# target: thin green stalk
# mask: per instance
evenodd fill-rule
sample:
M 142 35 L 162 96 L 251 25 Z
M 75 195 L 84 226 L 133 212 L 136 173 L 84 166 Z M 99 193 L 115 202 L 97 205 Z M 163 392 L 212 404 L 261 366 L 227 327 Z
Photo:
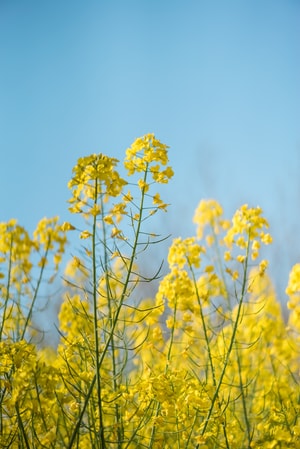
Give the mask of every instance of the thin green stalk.
M 39 389 L 36 376 L 34 378 L 34 385 L 36 394 L 37 402 L 39 407 L 41 419 L 44 429 L 45 432 L 49 431 L 48 430 L 47 422 L 46 421 L 42 406 Z
M 39 289 L 43 278 L 43 274 L 45 269 L 46 263 L 51 241 L 51 239 L 49 236 L 46 249 L 45 254 L 43 258 L 43 261 L 40 272 L 35 289 L 34 288 L 34 293 L 29 310 L 29 311 L 26 318 L 22 333 L 20 337 L 21 340 L 24 339 L 26 331 L 33 313 L 33 309 L 36 301 Z
M 189 447 L 190 441 L 192 437 L 193 433 L 194 430 L 197 423 L 198 415 L 196 410 L 196 413 L 194 415 L 192 424 L 191 424 L 187 440 L 186 439 L 185 448 L 183 449 L 188 449 Z
M 109 261 L 106 244 L 107 240 L 106 235 L 106 227 L 104 221 L 104 207 L 103 198 L 101 195 L 101 204 L 102 222 L 104 225 L 102 226 L 103 234 L 104 260 L 104 265 L 106 292 L 108 307 L 108 316 L 109 324 L 111 325 L 113 321 L 112 298 L 110 286 L 109 267 Z M 111 342 L 111 348 L 112 370 L 112 376 L 113 388 L 114 392 L 118 392 L 117 371 L 116 355 L 115 346 L 115 342 L 114 335 L 112 335 Z M 117 448 L 121 449 L 122 445 L 123 435 L 122 423 L 119 404 L 117 403 L 114 405 L 115 409 L 115 419 L 117 427 Z
M 242 288 L 239 301 L 236 319 L 233 325 L 233 329 L 232 334 L 229 345 L 224 362 L 222 371 L 214 394 L 212 399 L 210 408 L 206 417 L 203 428 L 200 435 L 204 435 L 205 432 L 214 409 L 215 403 L 219 397 L 219 393 L 225 374 L 229 361 L 230 356 L 233 349 L 238 326 L 242 310 L 242 307 L 246 290 L 247 280 L 248 265 L 249 249 L 250 240 L 248 237 L 248 241 L 244 266 L 243 280 L 242 284 Z M 199 448 L 199 443 L 196 447 Z
M 200 311 L 200 315 L 203 328 L 205 340 L 206 342 L 209 360 L 209 363 L 212 374 L 213 381 L 213 385 L 217 388 L 217 383 L 215 369 L 213 361 L 213 359 L 210 346 L 210 342 L 208 336 L 208 331 L 207 329 L 201 301 L 194 272 L 190 264 L 190 271 L 191 271 L 194 284 L 198 303 L 199 305 Z M 225 426 L 224 428 L 223 426 L 223 431 L 225 439 L 227 449 L 229 448 L 227 435 Z M 221 404 L 219 404 L 219 409 L 221 406 Z
M 37 298 L 38 291 L 42 280 L 43 274 L 45 268 L 46 262 L 44 262 L 41 268 L 40 273 L 34 295 L 29 312 L 26 319 L 22 334 L 20 336 L 20 341 L 24 338 L 28 324 L 32 315 L 33 311 L 34 304 Z M 11 257 L 11 252 L 10 250 L 9 266 L 8 275 L 7 290 L 7 294 L 5 302 L 5 308 L 1 325 L 0 336 L 0 342 L 2 334 L 5 318 L 6 310 L 9 298 L 9 292 L 12 262 Z M 2 407 L 0 407 L 0 434 L 4 433 L 3 432 L 3 424 Z M 6 386 L 1 390 L 0 405 L 1 405 L 7 390 Z M 49 252 L 50 240 L 48 243 L 47 249 L 45 253 L 45 258 L 47 258 L 48 250 Z M 10 379 L 12 373 L 12 369 L 8 374 L 8 379 Z M 13 239 L 11 239 L 11 249 L 12 245 Z
M 173 318 L 173 325 L 171 329 L 171 334 L 169 346 L 167 356 L 167 362 L 165 370 L 165 375 L 168 371 L 171 358 L 172 349 L 174 340 L 174 336 L 176 323 L 177 305 L 177 302 L 175 302 Z
M 2 341 L 2 336 L 4 328 L 4 326 L 6 318 L 6 312 L 9 300 L 10 288 L 11 271 L 12 265 L 12 249 L 13 237 L 11 237 L 10 248 L 10 254 L 8 268 L 7 284 L 6 291 L 6 296 L 4 304 L 4 308 L 0 331 L 0 341 Z M 1 387 L 0 406 L 0 435 L 4 434 L 3 433 L 3 409 L 2 404 L 7 388 L 4 386 L 3 390 Z
M 97 393 L 97 403 L 99 415 L 99 432 L 101 447 L 103 449 L 105 449 L 105 441 L 103 419 L 103 414 L 101 392 L 100 364 L 99 361 L 100 348 L 99 339 L 98 327 L 97 296 L 97 273 L 96 250 L 96 229 L 97 221 L 95 215 L 93 219 L 92 238 L 92 271 L 93 293 L 93 312 L 94 328 L 95 348 L 96 370 L 96 375 Z M 97 205 L 97 199 L 98 183 L 96 178 L 95 187 L 95 191 L 94 204 Z
M 150 408 L 152 405 L 152 400 L 151 400 L 146 410 L 144 410 L 140 420 L 138 424 L 135 425 L 133 432 L 131 435 L 130 440 L 129 440 L 124 448 L 125 449 L 129 449 L 129 446 L 135 437 L 138 433 L 139 430 L 147 423 L 146 421 L 147 413 Z M 147 448 L 149 449 L 149 447 Z
M 139 238 L 144 206 L 145 194 L 145 187 L 142 190 L 140 205 L 139 209 L 141 213 L 139 215 L 135 236 L 132 248 L 132 252 L 129 261 L 126 278 L 123 287 L 120 297 L 120 301 L 112 321 L 112 326 L 110 332 L 103 349 L 102 350 L 100 359 L 98 361 L 98 367 L 101 367 L 102 364 L 112 340 L 113 336 L 118 320 L 126 295 L 127 290 L 130 280 L 137 251 Z M 66 449 L 71 449 L 73 445 L 81 424 L 86 408 L 92 394 L 93 389 L 97 379 L 97 375 L 95 374 L 92 380 L 83 405 L 81 412 L 76 423 L 69 442 Z M 145 171 L 144 182 L 146 182 L 147 175 L 147 171 Z
M 167 361 L 165 369 L 165 375 L 168 371 L 171 358 L 171 356 L 172 348 L 174 340 L 174 336 L 176 320 L 177 307 L 177 303 L 175 302 L 174 312 L 173 317 L 173 324 L 171 329 L 171 333 L 169 346 L 167 356 Z M 153 425 L 151 431 L 150 441 L 149 445 L 149 449 L 151 449 L 153 445 L 157 427 L 156 425 Z M 159 417 L 159 413 L 161 408 L 161 405 L 158 401 L 155 413 L 155 418 Z
M 224 417 L 224 421 L 222 423 L 222 427 L 225 440 L 226 446 L 227 449 L 230 449 L 230 445 L 229 444 L 227 432 L 226 427 L 226 414 Z M 221 406 L 220 403 L 219 406 Z
M 250 449 L 251 439 L 252 441 L 250 424 L 249 420 L 246 401 L 245 391 L 242 378 L 242 369 L 240 357 L 238 350 L 237 351 L 237 359 L 238 367 L 239 379 L 239 383 L 241 394 L 244 417 L 247 431 L 248 445 Z
M 215 369 L 212 356 L 208 334 L 208 332 L 206 324 L 201 300 L 199 292 L 195 275 L 194 271 L 190 264 L 190 269 L 192 276 L 193 281 L 196 295 L 200 311 L 200 316 L 204 334 L 205 342 L 206 342 L 209 360 L 210 368 L 212 373 L 213 383 L 215 387 L 217 385 L 216 378 Z
M 223 268 L 222 263 L 221 264 L 222 258 L 220 253 L 220 249 L 219 240 L 216 233 L 215 232 L 214 228 L 212 227 L 214 243 L 215 251 L 216 249 L 217 258 L 217 262 L 218 268 L 222 278 L 223 283 L 225 287 L 226 297 L 228 304 L 229 306 L 229 289 L 228 289 L 226 280 Z
M 25 445 L 27 449 L 30 449 L 30 445 L 28 439 L 23 423 L 20 413 L 18 403 L 17 401 L 15 406 L 16 410 L 16 413 L 19 427 L 23 440 L 24 438 Z
M 6 318 L 6 311 L 8 306 L 10 291 L 11 272 L 12 268 L 12 252 L 13 240 L 13 236 L 11 236 L 10 247 L 9 259 L 8 266 L 7 285 L 6 286 L 6 295 L 4 303 L 4 309 L 3 314 L 0 331 L 0 341 L 2 341 L 2 335 L 4 330 L 4 326 Z
M 275 381 L 276 379 L 276 383 L 278 398 L 279 402 L 281 406 L 281 413 L 283 414 L 284 418 L 285 425 L 289 432 L 291 436 L 292 438 L 293 436 L 293 430 L 292 432 L 291 426 L 288 420 L 287 413 L 286 414 L 287 407 L 281 394 L 280 389 L 278 383 L 278 377 L 276 371 L 276 369 L 274 363 L 274 358 L 271 354 L 270 356 L 270 360 L 272 368 L 272 369 L 274 376 Z

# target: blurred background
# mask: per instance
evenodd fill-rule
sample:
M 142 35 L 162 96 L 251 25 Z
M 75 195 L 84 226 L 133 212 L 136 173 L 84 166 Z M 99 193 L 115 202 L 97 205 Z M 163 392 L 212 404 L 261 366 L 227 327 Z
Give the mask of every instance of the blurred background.
M 300 130 L 300 2 L 296 0 L 219 0 L 126 0 L 58 0 L 46 1 L 0 0 L 0 51 L 1 59 L 0 82 L 0 222 L 15 218 L 31 232 L 42 216 L 60 215 L 62 221 L 69 220 L 67 183 L 78 157 L 100 152 L 122 160 L 126 149 L 136 138 L 150 132 L 170 146 L 169 157 L 176 176 L 161 191 L 162 197 L 171 204 L 168 213 L 155 216 L 156 231 L 173 237 L 193 235 L 195 230 L 192 220 L 195 208 L 202 198 L 214 198 L 221 203 L 228 218 L 243 203 L 262 207 L 270 223 L 274 242 L 262 255 L 270 259 L 270 270 L 282 304 L 286 302 L 285 290 L 291 266 L 300 260 Z M 158 258 L 165 257 L 168 248 L 166 243 Z

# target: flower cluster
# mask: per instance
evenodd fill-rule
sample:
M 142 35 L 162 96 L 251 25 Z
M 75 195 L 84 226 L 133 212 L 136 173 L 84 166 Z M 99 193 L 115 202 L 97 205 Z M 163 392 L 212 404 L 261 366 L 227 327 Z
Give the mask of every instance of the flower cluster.
M 142 219 L 140 207 L 136 202 L 134 194 L 129 190 L 124 189 L 128 182 L 122 178 L 117 170 L 118 160 L 101 154 L 94 154 L 79 159 L 73 170 L 73 176 L 68 185 L 72 192 L 72 197 L 69 201 L 72 206 L 68 209 L 73 213 L 80 213 L 87 219 L 91 218 L 101 223 L 103 227 L 110 227 L 110 234 L 112 238 L 124 239 L 124 234 L 120 227 L 120 223 L 125 216 L 137 223 Z M 152 183 L 166 184 L 173 175 L 173 169 L 169 166 L 165 167 L 168 162 L 167 145 L 163 144 L 151 133 L 135 140 L 131 147 L 126 150 L 126 156 L 124 162 L 124 166 L 130 177 L 137 173 L 142 175 L 136 182 L 137 190 L 142 193 L 143 212 L 147 209 L 150 216 L 160 209 L 166 211 L 167 205 L 161 198 L 158 192 L 149 194 L 149 175 L 151 175 Z M 90 238 L 91 234 L 87 229 L 80 233 L 82 239 Z M 145 195 L 152 199 L 151 205 L 145 204 Z M 66 225 L 68 229 L 73 228 L 68 222 Z M 131 181 L 132 186 L 136 185 Z
M 20 280 L 24 284 L 29 282 L 32 263 L 30 259 L 32 250 L 34 245 L 27 231 L 23 227 L 19 225 L 15 219 L 11 219 L 6 223 L 0 223 L 0 262 L 3 267 L 0 272 L 0 279 L 4 279 L 7 262 L 9 262 L 10 275 L 12 278 L 14 283 L 16 283 Z M 5 288 L 3 284 L 1 289 Z
M 127 183 L 119 174 L 115 168 L 118 162 L 116 158 L 111 158 L 100 153 L 101 154 L 93 154 L 85 157 L 79 158 L 77 164 L 73 169 L 73 177 L 69 182 L 68 186 L 72 192 L 72 197 L 69 201 L 71 205 L 70 210 L 73 213 L 82 213 L 86 215 L 98 216 L 101 212 L 101 205 L 100 198 L 104 202 L 108 201 L 109 197 L 117 197 L 121 193 L 123 188 Z
M 238 256 L 237 259 L 239 262 L 243 262 L 248 252 L 251 251 L 251 257 L 254 261 L 258 256 L 261 243 L 269 244 L 273 241 L 270 235 L 266 230 L 269 226 L 267 220 L 262 215 L 262 209 L 258 207 L 254 208 L 249 208 L 247 204 L 246 204 L 237 210 L 232 219 L 232 225 L 225 236 L 224 241 L 228 248 L 232 248 L 234 242 L 238 248 L 245 250 L 244 254 Z M 251 244 L 251 248 L 249 248 L 250 242 Z
M 229 225 L 229 221 L 223 218 L 223 209 L 221 205 L 215 200 L 209 199 L 211 200 L 201 200 L 197 208 L 196 209 L 193 221 L 197 226 L 197 237 L 202 240 L 205 230 L 208 228 L 211 232 L 207 237 L 207 243 L 211 245 L 217 235 L 224 230 L 228 229 Z
M 162 143 L 155 138 L 154 134 L 148 134 L 135 140 L 131 147 L 126 150 L 126 157 L 124 162 L 124 166 L 127 170 L 130 176 L 137 172 L 138 173 L 145 173 L 148 169 L 152 176 L 153 181 L 160 183 L 167 183 L 174 173 L 171 167 L 162 168 L 162 166 L 166 166 L 168 162 L 168 154 L 167 152 L 168 146 Z M 141 187 L 143 187 L 142 180 L 140 182 Z
M 300 263 L 296 263 L 292 268 L 290 273 L 288 285 L 286 289 L 286 292 L 289 298 L 287 305 L 290 310 L 289 325 L 298 332 L 300 333 Z
M 56 271 L 60 263 L 65 250 L 65 246 L 67 241 L 66 235 L 66 231 L 62 227 L 59 222 L 59 217 L 57 216 L 52 218 L 46 218 L 41 219 L 36 228 L 33 234 L 33 243 L 35 247 L 39 249 L 39 252 L 43 251 L 44 254 L 41 258 L 39 262 L 39 266 L 43 266 L 47 261 L 47 256 L 50 251 L 54 251 L 53 259 L 55 266 Z
M 194 237 L 183 240 L 180 238 L 175 238 L 169 250 L 168 261 L 170 268 L 177 266 L 182 269 L 186 265 L 190 266 L 194 266 L 196 268 L 200 268 L 200 256 L 201 252 L 204 252 L 204 248 L 199 245 Z
M 173 177 L 174 173 L 171 167 L 167 166 L 168 162 L 168 146 L 162 143 L 152 134 L 148 134 L 135 140 L 133 144 L 126 151 L 126 156 L 124 160 L 124 166 L 127 171 L 129 177 L 138 174 L 143 175 L 137 179 L 137 187 L 145 194 L 152 197 L 152 207 L 150 211 L 150 216 L 159 209 L 166 211 L 167 205 L 161 198 L 158 192 L 154 194 L 150 195 L 149 190 L 151 183 L 166 184 Z M 149 176 L 151 176 L 151 180 L 149 180 Z
M 28 329 L 39 290 L 46 266 L 52 255 L 52 270 L 49 269 L 49 275 L 48 282 L 53 281 L 64 253 L 67 240 L 66 235 L 58 221 L 58 217 L 43 218 L 37 225 L 32 237 L 14 218 L 6 223 L 0 223 L 0 311 L 2 319 L 0 325 L 0 342 L 2 337 L 15 339 L 23 338 Z

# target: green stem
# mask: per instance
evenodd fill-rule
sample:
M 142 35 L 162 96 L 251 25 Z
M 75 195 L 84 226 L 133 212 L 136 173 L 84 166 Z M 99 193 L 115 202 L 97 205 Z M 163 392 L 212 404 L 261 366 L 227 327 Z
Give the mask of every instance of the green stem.
M 4 328 L 4 326 L 6 318 L 6 312 L 9 300 L 10 288 L 11 271 L 12 265 L 12 249 L 13 237 L 11 237 L 10 248 L 10 254 L 8 268 L 8 274 L 6 291 L 6 295 L 4 305 L 3 317 L 2 318 L 0 332 L 0 341 L 2 341 L 2 336 Z M 2 405 L 7 388 L 5 387 L 2 389 L 1 387 L 0 408 L 0 435 L 4 434 L 3 433 L 3 409 Z
M 221 255 L 220 250 L 219 240 L 216 233 L 215 232 L 214 228 L 212 227 L 214 242 L 214 246 L 216 251 L 217 257 L 217 265 L 225 288 L 226 296 L 227 303 L 229 304 L 229 289 L 228 289 L 226 280 L 225 275 L 222 264 L 222 259 Z
M 43 278 L 43 274 L 45 269 L 46 263 L 51 241 L 51 240 L 50 236 L 48 239 L 47 246 L 45 252 L 45 253 L 42 259 L 43 261 L 40 272 L 39 276 L 31 303 L 25 322 L 22 333 L 20 337 L 21 340 L 24 339 L 26 331 L 31 319 L 33 313 L 33 309 L 36 301 L 39 289 Z
M 241 393 L 243 410 L 246 427 L 247 430 L 248 446 L 250 449 L 251 439 L 252 441 L 251 434 L 250 423 L 249 421 L 247 407 L 246 400 L 245 391 L 242 378 L 242 369 L 240 357 L 238 350 L 237 351 L 237 359 L 238 367 L 239 379 L 240 389 Z
M 106 233 L 106 227 L 107 226 L 103 225 L 103 236 L 104 258 L 105 282 L 106 288 L 106 292 L 108 307 L 108 316 L 109 324 L 111 327 L 113 320 L 112 295 L 110 287 L 110 278 L 109 274 L 110 270 L 109 261 L 106 242 L 107 242 Z M 114 393 L 118 391 L 117 371 L 117 367 L 114 335 L 112 335 L 111 340 L 111 348 L 112 370 L 112 377 L 113 387 Z M 123 435 L 122 423 L 119 404 L 117 402 L 114 407 L 115 407 L 115 420 L 117 427 L 117 448 L 121 449 L 122 445 Z M 101 197 L 101 204 L 102 222 L 104 225 L 104 208 L 103 197 Z M 111 334 L 111 329 L 108 333 Z
M 18 403 L 17 401 L 15 407 L 16 408 L 16 412 L 19 428 L 21 432 L 22 438 L 24 439 L 25 443 L 26 449 L 30 449 L 30 446 L 23 423 L 20 413 Z
M 213 359 L 211 351 L 210 343 L 208 335 L 208 332 L 206 324 L 201 301 L 194 272 L 190 264 L 189 264 L 195 288 L 197 299 L 199 305 L 200 311 L 200 315 L 204 333 L 205 340 L 206 342 L 209 360 L 209 363 L 212 374 L 213 382 L 214 387 L 217 388 L 217 383 L 214 362 L 213 364 Z M 226 429 L 223 425 L 223 431 L 227 448 L 229 447 L 228 445 L 228 441 L 227 436 Z M 219 402 L 219 409 L 221 408 L 221 404 Z
M 229 362 L 230 356 L 234 346 L 235 340 L 242 309 L 243 302 L 246 290 L 247 282 L 248 263 L 249 251 L 250 239 L 248 236 L 248 241 L 245 260 L 243 278 L 242 287 L 238 307 L 236 319 L 233 325 L 233 329 L 232 334 L 227 352 L 225 358 L 223 367 L 216 389 L 212 399 L 210 408 L 206 417 L 202 431 L 201 430 L 201 435 L 204 435 L 205 432 L 214 409 L 215 403 L 219 397 L 219 393 L 227 367 Z M 199 448 L 199 443 L 196 447 Z
M 93 310 L 94 328 L 95 348 L 96 370 L 95 379 L 96 377 L 97 391 L 97 401 L 99 416 L 99 432 L 101 448 L 105 449 L 105 442 L 103 416 L 102 404 L 101 389 L 101 383 L 100 368 L 101 364 L 99 362 L 100 346 L 99 342 L 98 323 L 97 300 L 97 273 L 96 250 L 96 230 L 97 220 L 95 215 L 93 219 L 92 236 L 92 271 L 93 293 Z M 96 178 L 95 187 L 95 191 L 94 204 L 97 204 L 98 187 L 98 183 Z
M 6 318 L 6 313 L 8 305 L 10 292 L 11 271 L 12 269 L 12 254 L 13 240 L 13 236 L 11 236 L 10 247 L 9 259 L 8 268 L 7 284 L 6 289 L 6 294 L 5 298 L 3 316 L 1 324 L 0 333 L 0 341 L 2 341 L 2 335 L 4 330 L 4 326 Z
M 171 329 L 171 333 L 169 346 L 167 356 L 167 361 L 165 369 L 165 375 L 168 371 L 171 357 L 172 348 L 174 340 L 174 336 L 176 321 L 177 306 L 177 302 L 175 302 L 173 318 L 173 324 Z M 150 441 L 149 445 L 149 449 L 151 449 L 153 445 L 157 426 L 153 424 L 151 431 Z M 158 418 L 161 407 L 161 405 L 158 401 L 155 413 L 155 417 Z
M 201 299 L 199 292 L 195 275 L 194 271 L 189 263 L 191 274 L 192 274 L 193 282 L 195 287 L 195 291 L 200 311 L 200 316 L 204 334 L 205 342 L 206 342 L 209 360 L 209 363 L 212 374 L 213 382 L 214 386 L 218 385 L 217 384 L 215 370 L 213 359 L 211 351 L 210 344 L 207 327 L 205 320 Z
M 101 356 L 97 363 L 98 367 L 100 368 L 102 364 L 111 343 L 113 336 L 124 301 L 127 296 L 127 290 L 132 272 L 135 258 L 137 253 L 138 244 L 142 220 L 142 214 L 144 207 L 145 194 L 145 190 L 143 187 L 141 198 L 139 210 L 140 210 L 135 236 L 132 248 L 132 251 L 128 266 L 126 278 L 123 287 L 120 297 L 120 301 L 116 310 L 115 314 L 113 318 L 112 325 L 110 332 L 103 349 L 102 348 Z M 72 434 L 70 440 L 66 449 L 71 449 L 73 445 L 79 430 L 86 408 L 92 394 L 93 389 L 97 379 L 97 376 L 95 375 L 92 380 L 88 391 L 80 414 L 76 423 Z M 144 176 L 144 182 L 146 182 L 147 174 L 147 169 Z
M 281 394 L 280 390 L 280 386 L 278 385 L 278 381 L 279 381 L 274 362 L 273 356 L 270 353 L 270 360 L 274 377 L 276 385 L 278 397 L 279 402 L 281 406 L 281 413 L 283 414 L 284 418 L 285 425 L 289 432 L 292 438 L 293 436 L 293 432 L 289 423 L 286 411 L 287 410 L 287 406 L 284 402 L 284 400 Z

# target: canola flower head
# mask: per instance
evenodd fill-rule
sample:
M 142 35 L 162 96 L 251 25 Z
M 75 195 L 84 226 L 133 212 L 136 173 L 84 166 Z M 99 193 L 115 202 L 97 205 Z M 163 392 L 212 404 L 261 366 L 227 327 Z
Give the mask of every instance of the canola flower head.
M 119 174 L 116 168 L 119 161 L 115 158 L 109 157 L 101 153 L 99 154 L 93 154 L 85 157 L 79 158 L 72 172 L 73 176 L 67 185 L 72 192 L 72 197 L 69 201 L 71 205 L 70 210 L 73 213 L 84 213 L 93 215 L 97 215 L 101 213 L 99 205 L 94 205 L 101 195 L 106 202 L 109 197 L 115 197 L 121 194 L 123 187 L 128 183 Z
M 223 219 L 223 209 L 221 205 L 216 200 L 212 199 L 205 200 L 201 200 L 195 211 L 193 221 L 197 226 L 197 235 L 198 239 L 203 239 L 204 232 L 207 228 L 213 232 L 213 236 L 208 236 L 213 238 L 223 230 L 228 228 L 229 224 L 228 220 Z M 210 245 L 212 243 L 212 239 L 208 239 Z
M 287 306 L 290 311 L 289 321 L 289 325 L 293 328 L 298 332 L 300 332 L 300 263 L 298 263 L 293 266 L 289 275 L 288 286 L 287 284 L 286 293 L 289 298 L 287 304 Z
M 168 204 L 164 203 L 164 202 L 161 198 L 159 193 L 155 193 L 157 194 L 153 195 L 153 205 L 157 207 L 157 208 L 165 211 L 166 213 Z
M 0 223 L 0 266 L 5 263 L 8 258 L 11 262 L 12 266 L 12 277 L 17 283 L 16 278 L 22 279 L 22 283 L 28 283 L 30 280 L 30 273 L 33 265 L 31 260 L 30 260 L 32 252 L 36 250 L 37 248 L 35 243 L 29 235 L 29 234 L 23 227 L 19 225 L 16 219 L 12 219 L 7 222 Z M 0 273 L 1 280 L 5 277 L 4 273 Z
M 45 256 L 42 256 L 39 263 L 39 267 L 45 265 L 48 261 L 46 256 L 50 250 L 53 252 L 53 258 L 55 265 L 55 269 L 57 270 L 60 262 L 65 251 L 65 247 L 67 243 L 67 239 L 66 235 L 67 229 L 59 223 L 59 216 L 54 217 L 50 218 L 45 217 L 40 220 L 33 234 L 33 244 L 37 247 L 35 248 L 43 249 L 45 253 Z
M 145 173 L 148 169 L 152 176 L 153 181 L 160 183 L 166 183 L 173 177 L 174 173 L 170 166 L 165 167 L 168 162 L 168 146 L 162 143 L 152 134 L 147 134 L 142 137 L 136 139 L 131 146 L 131 147 L 126 150 L 126 154 L 124 162 L 124 166 L 127 170 L 129 176 L 133 175 L 136 173 Z
M 287 295 L 300 295 L 300 263 L 298 263 L 293 266 L 289 276 L 288 287 L 287 285 L 286 291 Z
M 72 224 L 68 222 L 64 222 L 61 226 L 62 231 L 71 231 L 76 229 Z
M 200 268 L 201 257 L 201 253 L 205 252 L 204 248 L 198 244 L 195 237 L 191 237 L 186 239 L 178 238 L 174 239 L 168 253 L 168 262 L 171 269 L 176 266 L 179 268 L 183 268 L 185 265 L 192 266 L 196 268 Z
M 240 254 L 236 257 L 239 262 L 243 263 L 245 259 L 243 256 L 247 253 L 249 248 L 252 260 L 256 260 L 259 255 L 259 251 L 262 243 L 266 245 L 272 243 L 272 238 L 267 231 L 269 227 L 268 221 L 263 216 L 263 210 L 259 207 L 249 207 L 246 203 L 237 210 L 233 216 L 231 225 L 226 234 L 223 240 L 228 249 L 225 252 L 225 257 L 228 261 L 230 257 L 228 250 L 232 249 L 233 245 L 245 251 L 245 254 Z

